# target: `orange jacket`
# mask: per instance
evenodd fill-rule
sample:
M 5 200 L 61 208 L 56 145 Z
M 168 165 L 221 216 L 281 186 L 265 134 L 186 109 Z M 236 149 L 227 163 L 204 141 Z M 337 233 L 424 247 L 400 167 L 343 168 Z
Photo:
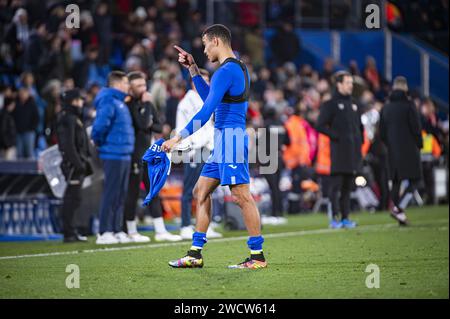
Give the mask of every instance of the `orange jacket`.
M 363 131 L 364 138 L 363 143 L 361 147 L 362 157 L 364 158 L 367 154 L 369 151 L 371 144 L 371 143 L 367 135 L 365 130 Z
M 306 131 L 302 123 L 303 119 L 297 115 L 293 115 L 286 121 L 285 125 L 290 141 L 290 145 L 287 146 L 283 153 L 283 159 L 285 164 L 288 169 L 292 169 L 299 166 L 311 166 L 310 151 L 310 147 L 309 145 Z
M 330 175 L 331 167 L 330 141 L 329 137 L 321 133 L 319 133 L 318 140 L 318 148 L 315 167 L 316 173 L 323 175 Z
M 319 132 L 318 143 L 318 150 L 316 159 L 315 170 L 317 174 L 326 175 L 330 175 L 331 169 L 331 158 L 330 141 L 329 137 Z M 371 144 L 369 138 L 364 130 L 364 139 L 363 143 L 361 147 L 361 152 L 364 158 L 366 156 L 370 148 Z

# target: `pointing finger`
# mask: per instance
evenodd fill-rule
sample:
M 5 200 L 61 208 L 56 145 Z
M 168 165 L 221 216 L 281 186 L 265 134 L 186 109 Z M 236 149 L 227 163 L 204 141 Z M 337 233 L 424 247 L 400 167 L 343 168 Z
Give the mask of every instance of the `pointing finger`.
M 182 54 L 187 54 L 187 52 L 180 47 L 176 45 L 174 45 L 174 48 L 180 52 Z

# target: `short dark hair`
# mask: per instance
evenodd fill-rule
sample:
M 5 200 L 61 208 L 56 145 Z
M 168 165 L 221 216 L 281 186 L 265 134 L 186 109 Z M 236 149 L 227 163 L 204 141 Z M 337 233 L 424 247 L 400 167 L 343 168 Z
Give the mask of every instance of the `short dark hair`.
M 337 83 L 342 83 L 345 77 L 350 76 L 348 77 L 352 77 L 352 74 L 347 71 L 341 70 L 342 71 L 337 71 L 333 76 L 334 82 Z
M 220 38 L 224 43 L 230 46 L 231 46 L 231 33 L 229 29 L 224 25 L 220 24 L 214 24 L 205 29 L 202 34 L 202 39 L 205 35 L 209 38 L 207 39 L 211 39 L 214 37 Z
M 128 79 L 130 82 L 137 79 L 142 79 L 146 80 L 147 79 L 146 74 L 140 71 L 134 71 L 127 74 Z
M 108 86 L 110 87 L 113 83 L 122 81 L 123 79 L 124 78 L 128 76 L 123 72 L 121 71 L 113 71 L 109 73 L 108 78 Z

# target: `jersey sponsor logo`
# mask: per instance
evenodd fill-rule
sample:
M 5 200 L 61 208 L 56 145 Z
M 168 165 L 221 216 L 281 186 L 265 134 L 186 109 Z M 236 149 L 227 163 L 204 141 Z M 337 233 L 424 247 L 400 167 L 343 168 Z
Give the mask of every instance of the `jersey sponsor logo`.
M 342 110 L 344 109 L 344 104 L 343 103 L 339 103 L 338 106 L 339 109 Z
M 236 169 L 237 167 L 237 165 L 233 165 L 231 164 L 227 166 L 231 167 L 229 168 Z

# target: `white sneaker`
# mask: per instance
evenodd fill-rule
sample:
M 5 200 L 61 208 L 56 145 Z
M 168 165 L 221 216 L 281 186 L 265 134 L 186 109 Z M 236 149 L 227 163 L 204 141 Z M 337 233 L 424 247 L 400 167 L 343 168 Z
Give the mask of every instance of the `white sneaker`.
M 175 235 L 168 232 L 165 232 L 161 233 L 156 233 L 155 236 L 155 241 L 159 242 L 162 241 L 169 241 L 174 242 L 183 240 L 181 239 L 183 238 L 179 235 Z
M 278 221 L 276 217 L 270 216 L 262 216 L 261 219 L 261 224 L 264 225 L 277 225 L 278 223 Z
M 128 236 L 131 241 L 131 242 L 140 243 L 146 243 L 151 241 L 149 237 L 147 236 L 142 235 L 138 233 L 132 233 L 134 234 L 129 234 Z
M 181 227 L 180 231 L 180 235 L 183 240 L 191 240 L 194 232 L 193 226 L 190 225 L 190 226 Z
M 276 225 L 283 225 L 287 224 L 287 218 L 283 217 L 274 217 L 276 221 Z
M 118 232 L 120 233 L 115 233 L 114 235 L 118 241 L 119 243 L 123 244 L 127 243 L 131 243 L 132 241 L 129 237 L 125 232 Z
M 146 225 L 153 225 L 153 218 L 149 216 L 145 216 L 144 219 L 143 223 Z
M 217 238 L 221 238 L 224 236 L 221 233 L 217 232 L 211 227 L 209 227 L 207 231 L 206 236 L 208 239 Z
M 119 242 L 112 232 L 106 232 L 101 235 L 99 234 L 97 235 L 96 244 L 103 245 L 114 244 L 118 244 Z

